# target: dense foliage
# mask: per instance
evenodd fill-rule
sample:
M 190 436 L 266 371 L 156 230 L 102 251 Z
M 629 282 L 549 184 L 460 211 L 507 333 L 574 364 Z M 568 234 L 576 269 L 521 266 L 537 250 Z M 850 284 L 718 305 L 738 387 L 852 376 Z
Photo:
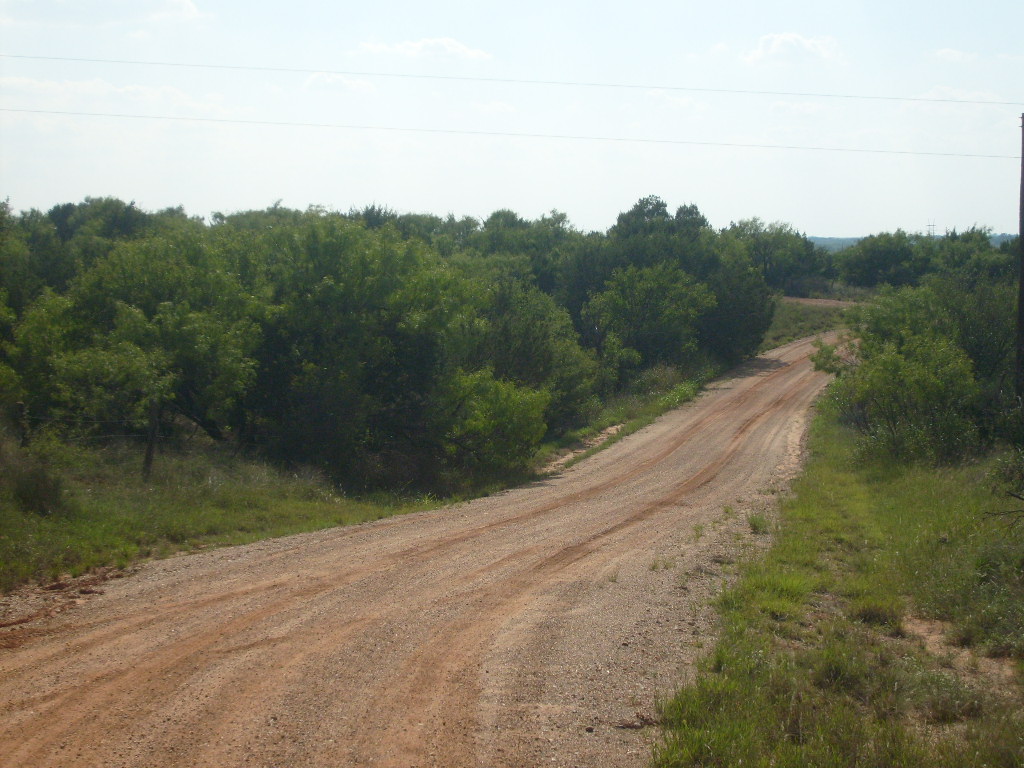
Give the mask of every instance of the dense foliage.
M 773 315 L 773 289 L 784 289 L 815 251 L 801 234 L 754 220 L 716 232 L 693 205 L 671 214 L 662 200 L 642 199 L 606 233 L 577 232 L 558 211 L 532 222 L 503 209 L 483 220 L 398 213 L 376 206 L 346 213 L 272 208 L 195 220 L 178 208 L 150 213 L 119 200 L 103 198 L 15 214 L 4 203 L 0 217 L 0 406 L 28 438 L 46 432 L 68 439 L 174 440 L 195 429 L 216 441 L 232 441 L 288 464 L 316 465 L 347 486 L 450 489 L 469 479 L 505 476 L 522 468 L 538 442 L 583 424 L 598 403 L 655 365 L 697 372 L 754 354 Z
M 865 239 L 842 264 L 848 275 L 855 265 L 874 281 L 888 283 L 874 300 L 852 315 L 855 340 L 848 342 L 844 350 L 826 346 L 817 356 L 818 365 L 841 375 L 830 396 L 844 418 L 859 429 L 868 448 L 899 458 L 953 461 L 1000 440 L 1020 444 L 1024 437 L 1021 405 L 1013 391 L 1016 285 L 1011 255 L 1015 242 L 995 249 L 986 233 L 974 230 L 964 234 L 951 233 L 944 238 L 921 240 L 899 233 Z M 868 258 L 877 263 L 868 269 Z

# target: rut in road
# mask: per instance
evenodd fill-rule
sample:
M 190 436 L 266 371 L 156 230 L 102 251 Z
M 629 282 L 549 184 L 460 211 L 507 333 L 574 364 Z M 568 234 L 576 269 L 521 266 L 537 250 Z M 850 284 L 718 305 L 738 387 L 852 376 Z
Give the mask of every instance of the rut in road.
M 641 766 L 649 755 L 656 700 L 684 680 L 715 629 L 708 600 L 721 586 L 730 562 L 754 541 L 744 514 L 769 508 L 776 492 L 797 471 L 807 411 L 827 380 L 809 365 L 810 341 L 804 339 L 753 360 L 692 403 L 561 474 L 498 495 L 441 510 L 151 563 L 65 614 L 9 627 L 0 632 L 0 751 L 5 766 Z

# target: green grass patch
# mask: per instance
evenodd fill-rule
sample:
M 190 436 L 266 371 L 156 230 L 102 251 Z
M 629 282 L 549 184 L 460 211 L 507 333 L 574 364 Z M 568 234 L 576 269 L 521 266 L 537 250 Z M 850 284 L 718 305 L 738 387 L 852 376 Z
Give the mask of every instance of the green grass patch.
M 748 516 L 748 524 L 753 534 L 760 535 L 767 534 L 770 530 L 770 524 L 768 519 L 763 514 L 755 513 Z
M 811 437 L 812 460 L 783 507 L 774 545 L 765 555 L 742 566 L 740 579 L 721 596 L 722 632 L 718 644 L 703 663 L 696 681 L 663 705 L 663 738 L 655 753 L 656 766 L 1019 766 L 1024 764 L 1024 700 L 1020 680 L 991 679 L 929 654 L 920 640 L 903 632 L 907 614 L 950 622 L 955 638 L 979 653 L 1024 659 L 1024 527 L 989 514 L 1006 506 L 986 479 L 992 461 L 950 470 L 857 462 L 852 436 L 824 416 L 816 420 Z
M 814 305 L 783 300 L 778 301 L 771 324 L 760 347 L 760 351 L 766 351 L 798 339 L 817 334 L 821 334 L 844 326 L 847 309 L 843 307 Z
M 100 566 L 124 566 L 141 558 L 166 556 L 177 551 L 241 543 L 340 525 L 348 525 L 435 506 L 433 498 L 404 499 L 382 495 L 370 498 L 347 498 L 323 478 L 311 473 L 289 473 L 260 462 L 232 456 L 231 451 L 212 446 L 193 448 L 187 453 L 160 454 L 148 482 L 141 479 L 141 450 L 136 446 L 116 446 L 89 450 L 54 443 L 36 446 L 32 453 L 21 452 L 6 440 L 0 458 L 6 479 L 12 466 L 25 465 L 46 494 L 47 499 L 59 498 L 43 507 L 17 500 L 18 485 L 10 481 L 0 482 L 0 592 L 28 581 L 55 579 L 65 574 L 78 575 Z

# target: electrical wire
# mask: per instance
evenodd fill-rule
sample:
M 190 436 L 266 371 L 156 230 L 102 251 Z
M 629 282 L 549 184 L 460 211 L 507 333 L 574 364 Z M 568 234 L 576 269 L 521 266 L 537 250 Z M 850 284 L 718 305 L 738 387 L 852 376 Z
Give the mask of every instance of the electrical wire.
M 822 146 L 690 140 L 515 132 L 436 128 L 423 128 L 376 125 L 220 118 L 59 110 L 24 109 L 0 107 L 0 112 L 27 114 L 184 122 L 281 127 L 376 131 L 471 136 L 649 144 L 807 151 L 960 158 L 1004 159 L 1019 160 L 1016 155 L 989 154 Z
M 268 72 L 296 74 L 322 74 L 355 77 L 383 78 L 546 86 L 664 91 L 742 95 L 775 96 L 922 103 L 938 103 L 972 105 L 1017 106 L 1024 105 L 1024 101 L 1016 101 L 853 94 L 819 92 L 781 91 L 602 82 L 550 80 L 469 76 L 457 76 L 403 73 L 244 65 L 116 59 L 26 55 L 0 53 L 0 58 L 64 62 L 237 71 Z

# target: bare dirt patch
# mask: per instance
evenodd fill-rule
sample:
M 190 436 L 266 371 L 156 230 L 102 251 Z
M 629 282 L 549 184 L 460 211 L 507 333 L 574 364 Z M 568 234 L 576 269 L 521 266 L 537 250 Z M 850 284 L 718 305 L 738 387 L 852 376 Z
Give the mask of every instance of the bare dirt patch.
M 809 339 L 767 353 L 711 387 L 706 394 L 585 461 L 525 487 L 440 510 L 145 564 L 132 578 L 109 580 L 71 610 L 41 614 L 13 628 L 24 633 L 16 647 L 0 648 L 0 750 L 5 766 L 403 766 L 642 766 L 649 757 L 658 700 L 690 677 L 693 665 L 714 639 L 713 599 L 747 547 L 765 546 L 746 521 L 750 512 L 768 510 L 798 467 L 807 411 L 827 379 L 808 364 Z
M 951 641 L 952 625 L 947 622 L 917 617 L 907 617 L 903 623 L 903 629 L 908 636 L 918 639 L 928 653 L 942 660 L 961 676 L 983 685 L 986 689 L 1006 692 L 1017 688 L 1017 672 L 1015 662 L 1007 658 L 994 658 L 981 655 L 969 648 L 958 645 Z

